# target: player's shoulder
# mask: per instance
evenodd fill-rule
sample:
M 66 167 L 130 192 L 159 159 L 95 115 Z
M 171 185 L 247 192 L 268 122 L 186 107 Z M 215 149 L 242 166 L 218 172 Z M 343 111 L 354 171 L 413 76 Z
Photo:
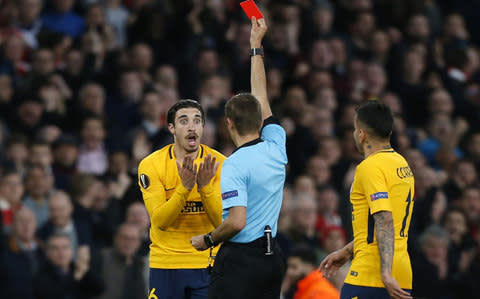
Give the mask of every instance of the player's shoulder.
M 173 146 L 172 144 L 171 144 L 153 152 L 141 160 L 139 164 L 139 169 L 142 168 L 147 168 L 151 166 L 149 165 L 157 164 L 155 163 L 164 159 L 168 156 L 172 156 Z
M 211 155 L 216 157 L 218 161 L 222 162 L 226 160 L 226 156 L 221 153 L 218 151 L 206 145 L 202 144 L 202 148 L 204 148 L 205 152 L 206 155 L 211 154 Z

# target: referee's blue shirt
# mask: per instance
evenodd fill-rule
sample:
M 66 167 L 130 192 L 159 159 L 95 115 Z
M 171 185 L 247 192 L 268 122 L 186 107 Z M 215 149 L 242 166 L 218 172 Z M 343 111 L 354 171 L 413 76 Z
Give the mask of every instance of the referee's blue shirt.
M 286 153 L 286 133 L 275 118 L 269 117 L 264 122 L 260 138 L 243 145 L 236 150 L 231 156 L 226 159 L 223 165 L 221 175 L 221 184 L 223 215 L 223 220 L 227 219 L 230 207 L 243 206 L 247 208 L 246 226 L 236 235 L 230 239 L 231 242 L 246 243 L 253 241 L 263 236 L 265 226 L 269 225 L 272 229 L 272 236 L 276 236 L 278 218 L 282 204 L 284 183 L 286 174 L 285 167 L 288 161 Z

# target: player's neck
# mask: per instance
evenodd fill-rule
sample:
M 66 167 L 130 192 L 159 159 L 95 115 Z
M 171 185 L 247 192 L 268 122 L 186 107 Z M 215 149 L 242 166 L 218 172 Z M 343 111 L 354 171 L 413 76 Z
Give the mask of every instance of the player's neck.
M 183 161 L 183 160 L 187 155 L 195 158 L 197 157 L 199 149 L 198 149 L 194 152 L 188 152 L 181 148 L 180 146 L 174 145 L 173 152 L 174 150 L 175 158 L 179 161 Z
M 234 143 L 236 147 L 239 147 L 247 143 L 257 139 L 259 138 L 259 134 L 257 133 L 251 133 L 249 134 L 243 135 L 241 136 L 237 134 L 236 135 L 233 139 L 232 137 Z
M 371 155 L 377 152 L 384 150 L 392 149 L 390 142 L 386 141 L 372 142 L 371 141 L 364 145 L 364 157 L 366 158 Z

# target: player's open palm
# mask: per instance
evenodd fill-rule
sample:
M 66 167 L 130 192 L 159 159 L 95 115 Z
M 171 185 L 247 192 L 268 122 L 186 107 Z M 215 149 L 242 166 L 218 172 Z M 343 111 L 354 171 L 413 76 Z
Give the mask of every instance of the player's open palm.
M 200 165 L 198 169 L 197 178 L 197 184 L 199 189 L 200 189 L 207 185 L 216 173 L 218 169 L 219 163 L 220 162 L 216 162 L 216 157 L 215 157 L 210 154 L 208 154 Z
M 326 257 L 324 259 L 321 263 L 319 267 L 319 271 L 323 272 L 325 277 L 336 276 L 337 273 L 339 268 L 343 266 L 349 259 L 350 255 L 347 250 L 346 251 L 344 247 L 340 249 L 335 251 L 330 254 Z
M 389 275 L 387 277 L 383 276 L 382 275 L 382 280 L 385 286 L 385 287 L 391 298 L 396 299 L 412 299 L 412 298 L 409 293 L 404 290 L 400 287 L 398 283 L 393 276 Z
M 196 182 L 197 169 L 197 165 L 193 163 L 194 159 L 193 158 L 189 156 L 185 156 L 185 157 L 181 166 L 177 160 L 177 167 L 180 178 L 181 178 L 182 184 L 186 189 L 191 190 L 192 190 Z

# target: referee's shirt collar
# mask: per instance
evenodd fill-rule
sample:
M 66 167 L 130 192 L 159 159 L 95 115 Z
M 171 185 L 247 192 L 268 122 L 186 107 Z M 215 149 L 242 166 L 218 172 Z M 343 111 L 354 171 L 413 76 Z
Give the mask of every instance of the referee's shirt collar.
M 232 154 L 239 150 L 239 149 L 250 146 L 257 144 L 261 142 L 262 142 L 264 141 L 260 138 L 256 138 L 258 139 L 255 139 L 244 144 L 235 149 L 232 153 Z

